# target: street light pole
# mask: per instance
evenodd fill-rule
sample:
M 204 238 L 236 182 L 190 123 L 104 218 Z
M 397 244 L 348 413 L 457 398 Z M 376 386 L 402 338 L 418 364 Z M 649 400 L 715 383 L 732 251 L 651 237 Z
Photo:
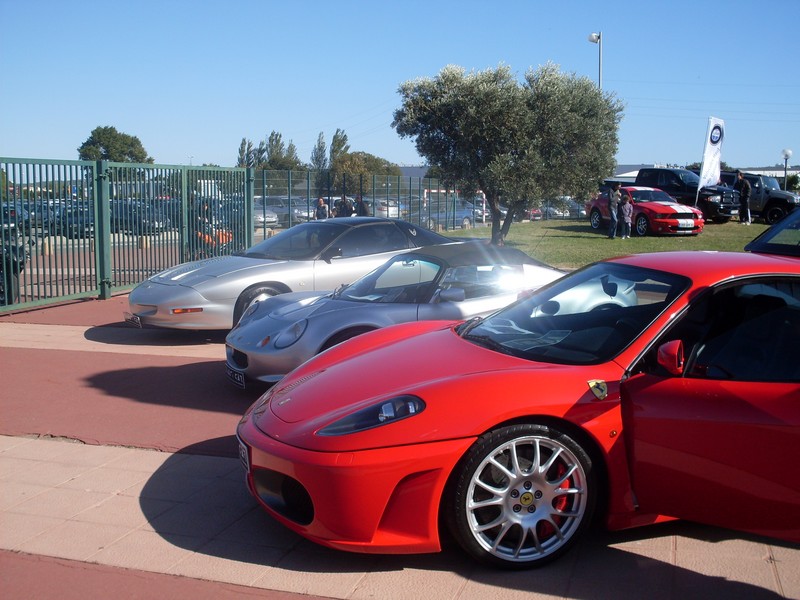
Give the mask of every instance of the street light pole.
M 784 159 L 784 190 L 788 190 L 788 180 L 787 176 L 788 172 L 788 161 L 792 155 L 792 150 L 787 148 L 782 150 L 782 155 Z
M 599 89 L 602 90 L 602 32 L 598 32 L 592 33 L 588 36 L 588 41 L 592 43 L 598 44 L 599 56 L 599 62 L 598 85 Z

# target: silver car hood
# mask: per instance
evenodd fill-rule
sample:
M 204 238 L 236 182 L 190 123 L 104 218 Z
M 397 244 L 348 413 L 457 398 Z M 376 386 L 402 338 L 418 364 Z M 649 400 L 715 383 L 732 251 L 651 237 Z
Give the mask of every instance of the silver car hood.
M 158 273 L 149 279 L 154 282 L 165 285 L 179 285 L 192 287 L 212 279 L 225 276 L 232 277 L 237 277 L 252 270 L 261 270 L 268 266 L 284 264 L 288 261 L 282 260 L 248 258 L 243 256 L 223 256 L 185 263 Z
M 286 321 L 295 321 L 312 316 L 317 316 L 334 311 L 342 311 L 350 309 L 363 308 L 362 303 L 347 300 L 335 299 L 326 294 L 309 303 L 300 301 L 294 302 L 278 307 L 269 313 L 269 317 L 277 320 Z

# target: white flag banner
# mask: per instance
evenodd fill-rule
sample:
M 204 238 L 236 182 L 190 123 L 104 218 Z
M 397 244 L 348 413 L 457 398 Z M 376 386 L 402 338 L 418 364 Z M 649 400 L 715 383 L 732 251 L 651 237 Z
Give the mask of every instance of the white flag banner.
M 724 137 L 724 120 L 713 117 L 710 117 L 706 139 L 702 164 L 700 174 L 700 182 L 698 190 L 703 187 L 717 185 L 720 178 L 721 150 L 722 144 Z

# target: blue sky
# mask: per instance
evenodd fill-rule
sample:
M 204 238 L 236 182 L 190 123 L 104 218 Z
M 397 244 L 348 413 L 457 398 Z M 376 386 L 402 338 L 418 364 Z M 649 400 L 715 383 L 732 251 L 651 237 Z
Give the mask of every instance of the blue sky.
M 391 127 L 393 111 L 400 106 L 399 85 L 406 80 L 435 76 L 445 65 L 456 64 L 470 71 L 507 65 L 521 78 L 527 70 L 551 61 L 565 72 L 598 80 L 599 47 L 586 39 L 591 32 L 602 32 L 603 91 L 615 94 L 625 105 L 617 159 L 620 164 L 700 162 L 709 116 L 725 119 L 726 132 L 721 159 L 734 167 L 783 165 L 782 148 L 795 151 L 790 164 L 800 164 L 800 0 L 673 0 L 669 2 L 594 0 L 400 0 L 223 0 L 140 0 L 133 2 L 75 0 L 0 0 L 3 28 L 0 45 L 3 92 L 0 96 L 0 157 L 77 159 L 77 149 L 97 126 L 111 126 L 139 138 L 156 163 L 234 165 L 242 137 L 258 142 L 276 130 L 296 145 L 300 159 L 307 162 L 320 131 L 328 144 L 337 127 L 346 131 L 352 150 L 368 152 L 402 165 L 422 164 L 411 139 L 401 139 Z

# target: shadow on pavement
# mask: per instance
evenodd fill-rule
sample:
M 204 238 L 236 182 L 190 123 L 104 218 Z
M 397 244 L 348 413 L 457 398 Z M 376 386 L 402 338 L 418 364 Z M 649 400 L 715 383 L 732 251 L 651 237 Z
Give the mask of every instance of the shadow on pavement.
M 477 564 L 448 541 L 442 553 L 419 555 L 374 555 L 352 554 L 319 547 L 286 529 L 266 514 L 246 490 L 243 467 L 235 460 L 200 455 L 203 447 L 236 442 L 225 438 L 187 447 L 167 461 L 152 476 L 142 490 L 140 501 L 142 510 L 155 532 L 171 544 L 223 559 L 312 574 L 325 573 L 375 573 L 411 570 L 437 572 L 439 577 L 452 577 L 462 581 L 460 585 L 490 586 L 496 590 L 511 590 L 578 599 L 602 598 L 631 599 L 714 598 L 759 600 L 780 597 L 768 589 L 697 571 L 715 569 L 715 545 L 730 540 L 757 539 L 719 529 L 678 522 L 613 533 L 594 529 L 573 551 L 555 562 L 537 569 L 521 571 L 496 570 Z M 696 555 L 677 557 L 673 536 L 690 545 L 708 544 L 708 564 L 696 564 L 696 571 L 672 563 L 695 564 Z M 165 499 L 177 503 L 165 512 Z M 636 552 L 614 547 L 619 545 L 632 547 Z M 384 597 L 393 597 L 391 590 L 387 589 Z
M 140 329 L 127 325 L 99 326 L 88 329 L 84 336 L 87 340 L 99 343 L 127 346 L 148 345 L 159 345 L 180 347 L 209 345 L 216 344 L 220 346 L 220 356 L 224 357 L 224 344 L 228 331 L 191 331 L 156 329 Z
M 103 391 L 106 395 L 122 398 L 126 398 L 142 403 L 240 415 L 264 392 L 257 390 L 240 390 L 226 379 L 224 361 L 200 360 L 186 364 L 155 366 L 144 366 L 124 368 L 96 373 L 87 377 L 87 382 L 92 386 Z

